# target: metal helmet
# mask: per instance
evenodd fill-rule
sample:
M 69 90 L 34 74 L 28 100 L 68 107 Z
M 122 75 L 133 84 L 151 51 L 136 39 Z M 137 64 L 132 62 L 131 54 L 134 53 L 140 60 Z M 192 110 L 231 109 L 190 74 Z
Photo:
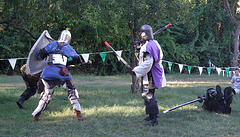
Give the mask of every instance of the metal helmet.
M 66 30 L 64 30 L 60 33 L 62 34 L 59 36 L 58 42 L 66 42 L 64 43 L 70 44 L 71 39 L 71 35 L 70 31 Z
M 152 39 L 154 39 L 153 34 L 152 27 L 149 25 L 143 25 L 140 29 L 140 41 L 154 40 Z

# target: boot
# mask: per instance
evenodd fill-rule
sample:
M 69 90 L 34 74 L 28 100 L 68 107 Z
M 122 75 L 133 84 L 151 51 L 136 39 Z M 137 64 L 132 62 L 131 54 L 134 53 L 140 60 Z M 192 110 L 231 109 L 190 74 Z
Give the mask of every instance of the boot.
M 40 120 L 40 116 L 41 112 L 37 113 L 34 117 L 34 121 L 37 122 Z
M 153 119 L 155 117 L 153 115 L 149 114 L 150 115 L 144 118 L 145 121 L 149 121 Z M 157 118 L 159 118 L 159 114 L 157 114 Z
M 22 95 L 17 101 L 18 102 L 16 102 L 19 108 L 21 109 L 25 109 L 24 104 L 25 99 Z
M 88 118 L 86 117 L 82 116 L 81 111 L 79 111 L 75 109 L 74 110 L 76 115 L 76 119 L 80 121 L 86 120 Z
M 149 121 L 151 121 L 143 125 L 146 126 L 153 126 L 158 125 L 158 114 L 149 114 L 149 117 L 145 118 L 145 120 Z
M 149 121 L 153 119 L 149 116 L 151 115 L 147 116 L 148 117 L 144 118 L 145 121 Z
M 143 125 L 146 126 L 154 126 L 158 125 L 158 118 L 155 118 L 153 119 L 149 122 Z

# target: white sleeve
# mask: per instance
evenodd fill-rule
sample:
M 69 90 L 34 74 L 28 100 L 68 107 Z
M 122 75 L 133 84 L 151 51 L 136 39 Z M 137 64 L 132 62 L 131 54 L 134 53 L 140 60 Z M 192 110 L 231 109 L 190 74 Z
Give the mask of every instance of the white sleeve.
M 135 73 L 137 77 L 141 77 L 147 74 L 151 69 L 154 61 L 153 57 L 150 57 L 150 55 L 147 55 L 144 59 L 143 63 L 133 69 L 133 70 Z

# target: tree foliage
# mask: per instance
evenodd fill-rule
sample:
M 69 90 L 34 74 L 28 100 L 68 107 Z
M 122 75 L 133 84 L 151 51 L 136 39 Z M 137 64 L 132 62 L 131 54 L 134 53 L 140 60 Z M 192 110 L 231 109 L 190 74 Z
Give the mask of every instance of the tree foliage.
M 213 60 L 217 66 L 229 66 L 233 55 L 233 41 L 234 37 L 231 33 L 235 30 L 234 24 L 229 15 L 224 9 L 224 2 L 217 0 L 194 0 L 190 1 L 186 0 L 180 1 L 158 0 L 124 0 L 120 1 L 108 0 L 102 0 L 90 1 L 82 0 L 78 1 L 74 0 L 23 0 L 2 0 L 0 3 L 0 34 L 1 38 L 0 43 L 0 59 L 23 57 L 27 57 L 32 46 L 43 31 L 48 30 L 50 34 L 54 39 L 58 39 L 60 32 L 64 29 L 69 29 L 72 34 L 71 45 L 80 53 L 95 53 L 109 51 L 109 49 L 104 45 L 104 41 L 108 41 L 113 46 L 115 50 L 127 50 L 127 52 L 123 52 L 123 58 L 130 63 L 134 59 L 132 42 L 138 39 L 138 32 L 141 26 L 145 24 L 152 25 L 154 32 L 171 22 L 173 26 L 153 37 L 160 42 L 164 55 L 164 59 L 169 61 L 194 65 L 206 66 L 209 59 Z M 100 75 L 109 75 L 128 72 L 127 68 L 122 63 L 118 61 L 114 54 L 108 54 L 104 63 L 101 58 L 97 53 L 89 58 L 94 62 L 90 67 L 82 66 L 77 67 L 83 72 Z M 9 73 L 9 63 L 0 61 L 1 73 Z M 17 64 L 18 69 L 22 64 Z M 234 1 L 229 2 L 234 4 Z

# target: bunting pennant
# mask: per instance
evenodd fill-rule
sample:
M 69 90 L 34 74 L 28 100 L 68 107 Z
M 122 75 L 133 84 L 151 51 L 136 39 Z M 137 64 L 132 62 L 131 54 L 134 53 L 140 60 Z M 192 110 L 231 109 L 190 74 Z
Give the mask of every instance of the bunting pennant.
M 188 66 L 188 71 L 190 75 L 192 67 L 192 66 Z
M 106 54 L 107 53 L 99 53 L 101 57 L 103 62 L 105 62 Z
M 12 68 L 14 70 L 16 63 L 17 59 L 8 59 L 8 61 L 9 61 Z
M 212 66 L 214 70 L 216 67 L 213 63 Z
M 172 62 L 168 62 L 169 69 L 171 72 L 171 68 L 173 63 Z
M 228 71 L 231 69 L 235 69 L 239 67 L 227 67 L 229 68 L 223 67 L 216 67 L 209 59 L 208 63 L 209 65 L 210 66 L 206 67 L 193 66 L 194 67 L 198 67 L 201 76 L 204 68 L 207 68 L 208 73 L 209 77 L 211 73 L 211 69 L 213 69 L 217 71 L 218 75 L 220 75 L 222 71 L 224 77 L 226 71 L 227 77 L 231 77 L 235 74 L 234 71 Z M 108 52 L 103 52 L 91 53 L 80 54 L 85 62 L 88 62 L 90 54 L 100 54 L 101 57 L 103 62 L 105 62 L 106 56 L 107 53 L 112 53 L 112 51 L 106 51 Z M 184 65 L 185 66 L 188 66 L 188 69 L 189 74 L 191 74 L 192 65 L 191 67 L 186 64 L 182 64 L 171 62 L 166 60 L 162 60 L 163 62 L 167 62 L 168 64 L 169 70 L 171 71 L 172 66 L 173 68 L 173 64 L 178 64 L 180 73 L 182 73 Z M 0 61 L 3 60 L 7 60 L 9 61 L 12 68 L 14 70 L 16 63 L 17 60 L 22 59 L 28 59 L 26 58 L 13 58 L 11 59 L 0 59 Z M 115 52 L 121 57 L 123 51 L 130 51 L 128 50 L 120 50 Z M 73 59 L 71 58 L 67 59 L 70 61 Z M 118 58 L 117 56 L 118 60 L 120 60 L 119 56 Z M 136 54 L 138 54 L 137 52 Z M 222 69 L 223 68 L 225 69 Z
M 228 78 L 229 76 L 229 72 L 230 68 L 225 68 L 227 76 Z
M 121 57 L 122 53 L 122 50 L 118 51 L 116 51 L 119 56 Z M 118 61 L 120 61 L 120 59 L 117 55 Z
M 181 74 L 183 69 L 183 64 L 178 64 L 180 72 Z
M 89 58 L 89 54 L 81 54 L 81 55 L 86 63 L 87 61 L 88 63 Z
M 204 67 L 197 67 L 199 68 L 200 76 L 202 74 L 203 68 Z
M 209 59 L 208 65 L 209 63 L 209 67 L 211 67 L 211 61 Z
M 207 68 L 208 74 L 210 77 L 211 69 L 210 67 L 209 67 Z
M 222 70 L 220 69 L 222 68 L 216 68 L 218 74 L 219 76 Z

